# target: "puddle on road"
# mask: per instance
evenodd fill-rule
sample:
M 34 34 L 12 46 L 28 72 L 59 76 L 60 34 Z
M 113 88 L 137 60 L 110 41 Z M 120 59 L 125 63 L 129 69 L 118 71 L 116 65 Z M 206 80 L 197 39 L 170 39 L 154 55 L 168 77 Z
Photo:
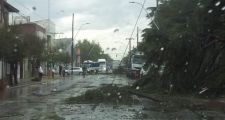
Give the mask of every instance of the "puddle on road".
M 38 89 L 38 87 L 36 86 L 28 86 L 30 87 L 26 87 L 10 88 L 11 89 L 7 88 L 5 89 L 0 96 L 0 101 L 10 100 L 15 99 L 21 97 L 25 97 L 29 95 L 30 93 L 31 95 L 33 91 L 37 91 Z

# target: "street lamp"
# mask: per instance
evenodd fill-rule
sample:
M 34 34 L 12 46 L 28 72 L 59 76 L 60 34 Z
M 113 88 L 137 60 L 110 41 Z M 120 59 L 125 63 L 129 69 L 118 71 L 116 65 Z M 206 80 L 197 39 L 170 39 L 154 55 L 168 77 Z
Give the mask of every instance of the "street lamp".
M 142 10 L 143 8 L 148 16 L 149 14 L 149 13 L 147 9 L 145 8 L 144 8 L 143 4 L 142 4 L 138 2 L 132 2 L 134 1 L 128 3 L 136 4 L 142 7 Z M 159 31 L 159 28 L 154 19 L 151 17 L 153 23 L 156 27 Z M 158 7 L 158 2 L 157 5 Z M 154 12 L 154 11 L 153 10 L 153 12 Z M 153 14 L 153 16 L 154 16 L 154 15 Z
M 145 11 L 148 15 L 149 14 L 147 10 L 147 9 L 144 8 L 143 4 L 142 4 L 138 2 L 132 2 L 134 1 L 128 3 L 136 4 L 140 5 Z
M 74 38 L 76 38 L 79 32 L 84 25 L 87 25 L 91 23 L 85 23 L 81 25 L 77 31 L 77 32 Z
M 73 60 L 74 52 L 73 53 L 74 47 L 73 48 L 75 42 L 74 40 L 76 40 L 76 38 L 79 32 L 82 28 L 84 25 L 87 25 L 91 23 L 85 23 L 83 24 L 81 24 L 81 25 L 77 31 L 77 32 L 72 40 L 72 53 L 71 51 L 72 55 L 72 64 L 73 64 Z M 76 65 L 76 60 L 75 63 Z M 73 65 L 72 65 L 72 66 L 73 66 Z
M 58 51 L 61 53 L 62 51 L 61 47 Z

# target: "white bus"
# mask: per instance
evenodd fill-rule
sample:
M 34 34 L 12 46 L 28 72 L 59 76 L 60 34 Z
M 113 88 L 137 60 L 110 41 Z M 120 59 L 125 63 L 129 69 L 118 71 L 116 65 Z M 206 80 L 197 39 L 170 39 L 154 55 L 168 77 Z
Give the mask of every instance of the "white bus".
M 98 59 L 99 67 L 99 72 L 106 73 L 107 70 L 107 66 L 106 59 Z

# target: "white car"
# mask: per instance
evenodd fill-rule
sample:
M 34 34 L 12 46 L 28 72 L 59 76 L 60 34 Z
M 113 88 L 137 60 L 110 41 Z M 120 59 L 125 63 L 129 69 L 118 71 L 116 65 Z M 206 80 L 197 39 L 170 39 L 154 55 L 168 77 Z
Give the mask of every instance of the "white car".
M 81 72 L 83 72 L 81 67 L 74 67 L 72 68 L 71 68 L 67 70 L 65 70 L 65 72 L 68 76 L 69 75 L 72 73 L 73 70 L 73 74 L 79 75 L 83 73 Z

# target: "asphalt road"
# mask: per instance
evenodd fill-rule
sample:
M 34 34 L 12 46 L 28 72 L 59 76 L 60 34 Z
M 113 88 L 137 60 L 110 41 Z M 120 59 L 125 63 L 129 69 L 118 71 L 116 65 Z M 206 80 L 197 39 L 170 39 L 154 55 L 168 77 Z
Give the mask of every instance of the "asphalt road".
M 210 114 L 216 120 L 221 120 L 225 119 L 224 113 L 220 113 L 212 111 L 193 111 L 184 108 L 164 111 L 166 110 L 161 105 L 150 100 L 139 98 L 136 96 L 132 96 L 140 100 L 140 104 L 128 105 L 121 105 L 117 106 L 105 104 L 65 104 L 64 99 L 81 95 L 85 93 L 85 91 L 98 88 L 103 85 L 113 84 L 119 86 L 124 86 L 131 85 L 134 81 L 129 79 L 122 75 L 121 76 L 107 75 L 89 75 L 82 79 L 82 76 L 77 76 L 62 78 L 45 82 L 33 83 L 18 86 L 9 88 L 5 91 L 3 96 L 0 96 L 2 98 L 0 102 L 0 120 L 140 120 L 144 119 L 149 120 L 205 120 L 210 119 Z
M 0 120 L 32 120 L 58 119 L 59 118 L 56 117 L 62 116 L 59 119 L 69 119 L 75 119 L 69 115 L 63 114 L 67 111 L 63 111 L 61 107 L 65 104 L 61 101 L 63 101 L 67 98 L 73 96 L 77 96 L 82 94 L 86 91 L 90 89 L 95 89 L 103 85 L 111 84 L 115 84 L 119 86 L 123 86 L 128 85 L 132 83 L 132 81 L 123 76 L 101 75 L 90 75 L 83 79 L 82 76 L 76 76 L 63 78 L 46 82 L 31 83 L 29 84 L 21 85 L 14 87 L 8 88 L 1 97 L 0 108 Z M 85 104 L 80 106 L 86 111 L 93 105 L 86 105 L 90 107 L 85 107 Z M 81 118 L 77 119 L 92 119 L 92 116 L 90 117 L 80 115 Z M 73 109 L 78 108 L 75 105 Z

